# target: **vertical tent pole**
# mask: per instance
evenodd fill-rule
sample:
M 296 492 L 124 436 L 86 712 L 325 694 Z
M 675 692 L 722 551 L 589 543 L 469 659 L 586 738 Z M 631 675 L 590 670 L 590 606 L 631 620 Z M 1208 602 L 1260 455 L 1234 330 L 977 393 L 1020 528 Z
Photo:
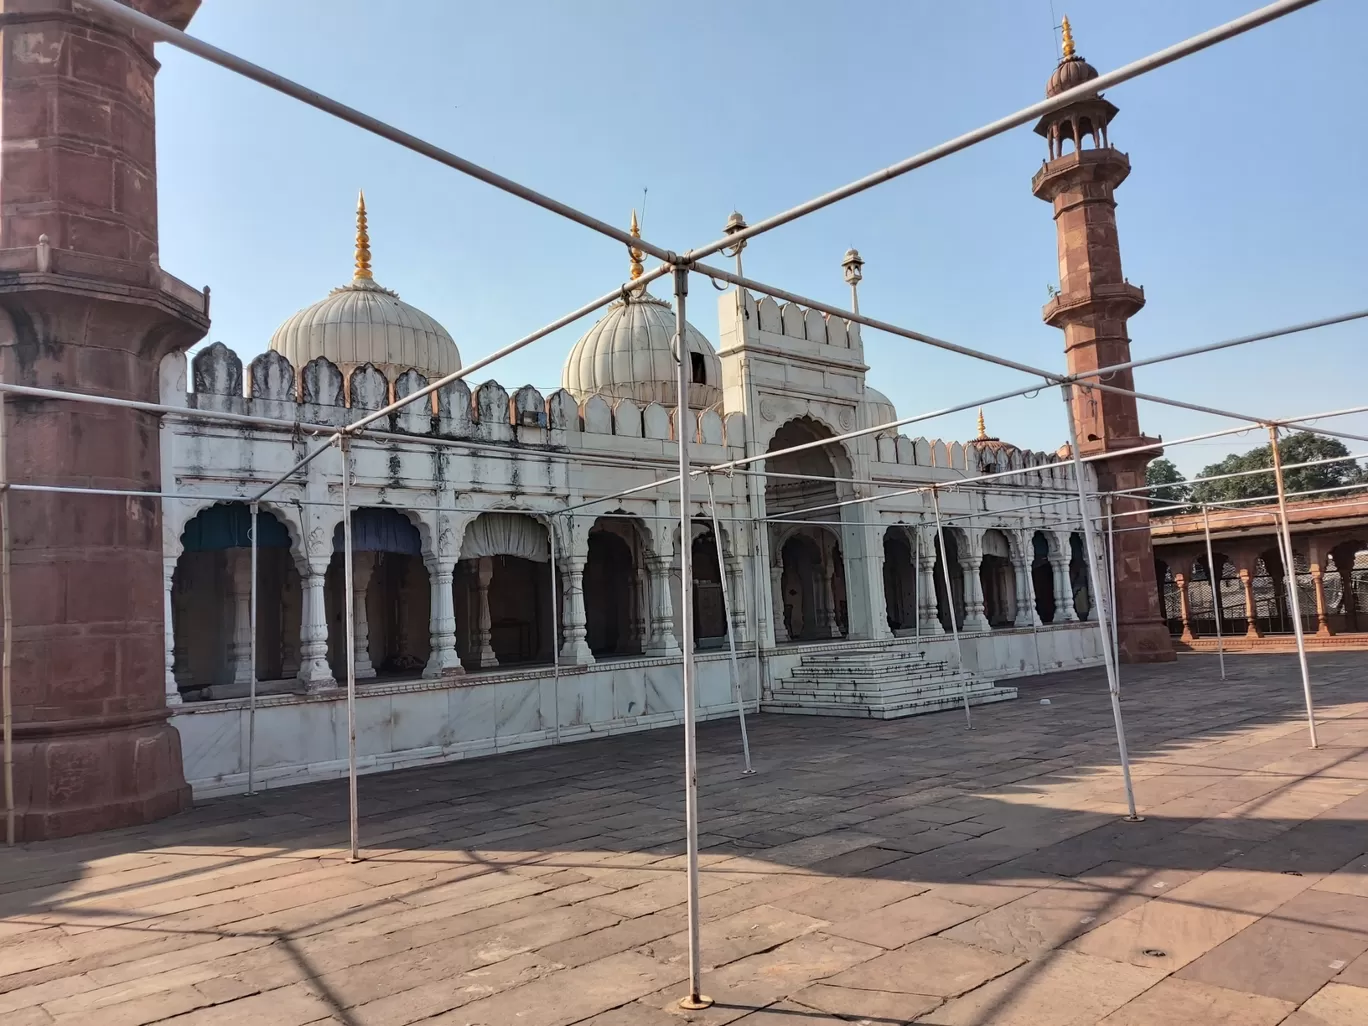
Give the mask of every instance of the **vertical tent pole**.
M 685 1010 L 711 1007 L 713 1000 L 701 994 L 697 771 L 693 601 L 689 439 L 688 423 L 693 413 L 688 402 L 691 365 L 687 343 L 686 301 L 689 271 L 677 265 L 673 270 L 676 325 L 674 344 L 677 362 L 675 428 L 679 468 L 681 603 L 680 609 L 685 749 L 687 860 L 687 912 L 689 943 L 689 992 L 679 1003 Z
M 1105 621 L 1104 611 L 1099 604 L 1099 638 L 1102 648 L 1122 770 L 1128 808 L 1127 822 L 1139 822 L 1143 818 L 1137 815 L 1123 720 L 1119 699 L 1119 679 L 1116 663 L 1116 654 L 1112 647 L 1112 636 Z M 1072 385 L 1066 382 L 1061 387 L 1068 422 L 1069 438 L 1091 585 L 1095 594 L 1101 594 L 1096 549 L 1087 508 L 1087 492 L 1084 480 L 1084 468 L 1079 450 L 1078 435 L 1074 420 L 1072 401 Z
M 559 655 L 561 643 L 559 608 L 559 580 L 555 539 L 555 518 L 552 514 L 548 520 L 548 529 L 552 607 L 551 613 L 553 658 L 553 714 L 555 718 L 554 741 L 558 746 L 561 742 L 560 704 L 559 700 L 560 662 Z
M 945 588 L 951 629 L 962 686 L 962 697 L 967 729 L 973 729 L 969 700 L 969 685 L 964 669 L 961 641 L 955 615 L 953 590 L 948 565 L 948 553 L 941 516 L 937 486 L 932 486 L 931 490 Z
M 1304 636 L 1286 506 L 1286 489 L 1278 443 L 1278 426 L 1269 424 L 1269 431 L 1278 497 L 1278 510 L 1282 553 L 1285 571 L 1285 579 L 1289 584 L 1293 621 L 1306 707 L 1309 736 L 1311 749 L 1318 748 L 1314 706 L 1309 675 Z
M 761 701 L 763 692 L 763 677 L 762 632 L 760 628 L 761 590 L 763 576 L 765 588 L 769 586 L 768 567 L 762 557 L 759 524 L 752 514 L 751 521 L 753 560 L 752 585 L 753 602 L 752 611 L 749 619 L 753 629 L 755 649 L 755 670 L 757 705 Z M 770 620 L 774 615 L 772 610 Z
M 257 633 L 258 617 L 257 612 L 258 596 L 259 504 L 254 501 L 249 505 L 249 535 L 251 548 L 250 587 L 250 605 L 251 639 L 250 651 L 251 669 L 249 688 L 247 757 L 247 795 L 254 795 L 254 749 L 258 678 L 257 673 Z
M 716 508 L 712 476 L 710 472 L 707 476 L 710 509 L 716 548 L 722 595 L 724 620 L 726 625 L 733 689 L 736 699 L 745 768 L 743 772 L 747 774 L 753 773 L 751 761 L 742 690 L 737 658 L 735 638 L 731 613 L 732 608 L 726 571 L 719 523 Z
M 1119 630 L 1115 599 L 1116 589 L 1116 572 L 1114 538 L 1113 497 L 1109 494 L 1106 499 L 1107 535 L 1107 554 L 1109 569 L 1109 590 L 1107 596 L 1108 607 L 1110 611 L 1113 645 L 1113 652 L 1119 651 Z
M 912 532 L 914 545 L 913 560 L 914 608 L 914 628 L 915 636 L 919 647 L 921 638 L 920 621 L 921 610 L 920 603 L 920 540 L 921 532 L 914 528 Z
M 350 499 L 350 483 L 349 436 L 343 435 L 340 439 L 340 449 L 342 460 L 342 479 L 341 492 L 344 532 L 344 596 L 347 681 L 348 757 L 350 847 L 350 861 L 360 861 L 359 847 L 355 691 L 356 687 L 355 664 L 355 633 L 353 583 L 353 530 Z
M 5 396 L 0 391 L 0 601 L 3 605 L 3 654 L 0 672 L 0 696 L 3 700 L 3 775 L 6 824 L 6 844 L 13 845 L 16 841 L 16 813 L 13 778 L 12 640 L 13 624 L 11 574 L 11 529 L 6 454 L 7 446 Z
M 1204 504 L 1202 508 L 1204 528 L 1205 544 L 1208 560 L 1208 573 L 1212 588 L 1213 601 L 1221 679 L 1226 681 L 1222 620 L 1222 601 L 1220 593 L 1220 581 L 1214 559 L 1210 532 L 1208 507 Z

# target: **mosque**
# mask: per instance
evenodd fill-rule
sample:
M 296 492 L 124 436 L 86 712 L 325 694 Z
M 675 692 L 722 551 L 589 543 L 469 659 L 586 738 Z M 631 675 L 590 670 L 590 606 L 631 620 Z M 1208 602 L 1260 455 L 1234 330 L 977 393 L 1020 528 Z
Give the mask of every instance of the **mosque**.
M 352 279 L 282 322 L 262 354 L 246 362 L 221 342 L 186 356 L 208 329 L 208 298 L 157 266 L 155 207 L 104 212 L 125 231 L 109 254 L 61 220 L 90 194 L 67 196 L 59 179 L 52 195 L 4 208 L 7 325 L 0 344 L 6 382 L 120 395 L 170 409 L 160 414 L 35 397 L 9 427 L 10 466 L 57 483 L 162 491 L 160 500 L 13 493 L 17 564 L 28 601 L 15 611 L 20 835 L 44 837 L 158 817 L 196 797 L 245 790 L 250 766 L 257 789 L 346 774 L 346 608 L 354 610 L 358 757 L 363 773 L 671 725 L 681 721 L 681 550 L 690 545 L 699 717 L 736 717 L 738 699 L 749 712 L 890 718 L 1015 698 L 1011 678 L 1100 662 L 1097 602 L 1089 590 L 1071 462 L 991 437 L 981 415 L 977 437 L 964 441 L 906 437 L 891 428 L 789 453 L 786 449 L 895 421 L 894 405 L 870 383 L 859 324 L 735 289 L 718 297 L 718 338 L 687 328 L 688 412 L 677 422 L 673 306 L 640 283 L 642 254 L 631 247 L 624 293 L 570 349 L 558 391 L 459 380 L 388 416 L 341 451 L 331 450 L 269 493 L 253 526 L 248 502 L 333 430 L 462 367 L 451 333 L 375 279 L 364 202 L 359 203 Z M 1071 370 L 1127 359 L 1126 318 L 1144 305 L 1143 291 L 1121 278 L 1112 193 L 1130 165 L 1105 137 L 1116 108 L 1096 95 L 1059 109 L 1036 126 L 1049 148 L 1031 190 L 1055 208 L 1061 285 L 1043 316 L 1065 333 Z M 1124 658 L 1172 658 L 1159 608 L 1148 532 L 1124 533 L 1116 551 L 1119 650 Z M 1089 488 L 1123 489 L 1145 465 L 1106 455 L 1141 440 L 1133 398 L 1105 393 L 1075 407 Z M 92 16 L 86 29 L 126 56 L 128 71 L 100 86 L 118 104 L 152 93 L 151 45 Z M 681 537 L 676 440 L 685 435 L 695 469 L 758 459 L 696 477 L 688 538 Z M 135 107 L 149 129 L 110 144 L 156 188 L 151 107 Z M 1066 37 L 1065 54 L 1046 89 L 1049 96 L 1097 76 Z M 354 565 L 350 595 L 342 575 L 342 475 L 350 488 Z M 183 27 L 197 5 L 147 0 L 168 21 Z M 840 265 L 853 290 L 863 265 L 853 250 Z M 25 339 L 52 324 L 70 326 L 35 349 Z M 983 485 L 954 486 L 982 472 L 1022 471 Z M 58 89 L 81 67 L 46 69 Z M 16 94 L 5 79 L 7 108 L 43 97 Z M 34 31 L 74 32 L 65 15 Z M 23 125 L 6 117 L 4 145 Z M 82 637 L 58 653 L 51 639 Z

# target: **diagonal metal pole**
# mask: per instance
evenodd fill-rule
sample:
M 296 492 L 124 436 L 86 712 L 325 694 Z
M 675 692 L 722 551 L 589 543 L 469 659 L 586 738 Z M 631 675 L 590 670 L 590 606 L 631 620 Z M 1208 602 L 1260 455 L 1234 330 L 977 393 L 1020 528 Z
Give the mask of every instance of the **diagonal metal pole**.
M 1105 619 L 1104 611 L 1099 604 L 1099 641 L 1102 648 L 1128 808 L 1127 822 L 1138 822 L 1143 819 L 1137 813 L 1122 713 L 1119 698 L 1119 677 L 1116 662 L 1116 653 L 1112 646 L 1112 637 Z M 1071 384 L 1067 383 L 1061 386 L 1068 424 L 1069 438 L 1091 585 L 1094 594 L 1100 595 L 1102 591 L 1095 543 L 1088 514 L 1087 491 L 1084 479 L 1084 466 L 1079 449 L 1078 434 L 1074 419 Z
M 1285 570 L 1285 580 L 1290 582 L 1290 593 L 1293 623 L 1306 706 L 1310 748 L 1318 748 L 1315 712 L 1307 659 L 1290 533 L 1287 515 L 1285 482 L 1279 449 L 1278 434 L 1279 428 L 1275 425 L 1269 425 L 1269 432 L 1278 498 L 1278 513 L 1282 553 Z
M 561 742 L 560 691 L 560 652 L 561 642 L 559 602 L 560 596 L 557 550 L 555 540 L 556 521 L 554 515 L 548 517 L 548 533 L 552 600 L 551 609 L 553 672 L 553 714 L 555 718 L 554 741 L 558 746 Z
M 737 657 L 734 624 L 732 618 L 732 604 L 730 596 L 719 523 L 716 508 L 712 475 L 708 474 L 707 479 L 709 503 L 716 549 L 723 604 L 723 613 L 727 631 L 733 692 L 736 698 L 745 768 L 744 775 L 753 773 L 751 761 L 742 690 Z
M 963 707 L 965 713 L 967 729 L 973 729 L 972 718 L 970 710 L 968 678 L 965 671 L 959 630 L 955 614 L 955 604 L 948 564 L 948 554 L 941 516 L 938 494 L 939 489 L 933 486 L 931 489 L 944 583 L 947 599 L 947 608 L 956 656 L 957 668 L 961 675 Z
M 350 439 L 344 435 L 339 442 L 342 465 L 341 499 L 344 530 L 344 592 L 346 663 L 347 674 L 346 691 L 348 734 L 348 785 L 350 841 L 350 862 L 360 861 L 356 739 L 356 712 L 355 617 L 353 587 L 353 529 L 350 499 Z
M 249 534 L 251 550 L 250 561 L 250 608 L 251 636 L 250 653 L 251 667 L 249 686 L 247 755 L 247 795 L 255 794 L 254 781 L 254 749 L 257 703 L 258 678 L 257 674 L 258 578 L 258 555 L 259 545 L 258 532 L 260 512 L 258 502 L 252 502 L 249 506 Z
M 674 346 L 677 363 L 675 424 L 679 469 L 681 604 L 680 608 L 685 749 L 687 914 L 689 957 L 689 992 L 678 1004 L 685 1009 L 700 1009 L 712 1006 L 713 1000 L 701 993 L 700 919 L 699 896 L 697 763 L 693 596 L 689 442 L 688 422 L 692 416 L 688 391 L 691 363 L 687 349 L 686 299 L 688 287 L 688 269 L 677 266 L 674 270 L 674 289 L 676 328 Z
M 1222 597 L 1220 593 L 1220 578 L 1214 560 L 1211 538 L 1208 507 L 1204 504 L 1202 508 L 1205 545 L 1208 561 L 1208 575 L 1212 585 L 1212 589 L 1221 679 L 1226 680 L 1226 672 L 1222 620 Z

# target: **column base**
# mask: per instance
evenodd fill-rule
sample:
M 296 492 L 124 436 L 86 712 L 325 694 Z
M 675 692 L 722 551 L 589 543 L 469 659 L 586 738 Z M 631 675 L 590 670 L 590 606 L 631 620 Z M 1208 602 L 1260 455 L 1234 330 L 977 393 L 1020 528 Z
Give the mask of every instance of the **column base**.
M 190 786 L 184 782 L 180 734 L 161 713 L 139 714 L 144 723 L 101 729 L 97 723 L 27 724 L 16 727 L 14 754 L 17 807 L 16 826 L 18 841 L 36 841 L 147 823 L 188 809 L 191 804 Z
M 594 665 L 596 661 L 586 641 L 582 638 L 565 641 L 559 653 L 559 662 L 564 666 L 587 666 Z
M 1120 623 L 1117 632 L 1119 662 L 1131 664 L 1174 661 L 1177 657 L 1167 626 L 1161 621 Z
M 337 680 L 330 677 L 305 680 L 300 679 L 304 686 L 306 694 L 314 694 L 323 693 L 336 690 L 341 686 Z

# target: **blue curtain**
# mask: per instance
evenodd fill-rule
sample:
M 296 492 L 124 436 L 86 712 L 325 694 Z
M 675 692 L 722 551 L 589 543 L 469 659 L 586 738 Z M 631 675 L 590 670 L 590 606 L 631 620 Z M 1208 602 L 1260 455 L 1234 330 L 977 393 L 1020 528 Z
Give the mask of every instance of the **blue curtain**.
M 361 508 L 352 513 L 353 551 L 390 552 L 418 556 L 422 555 L 421 538 L 417 529 L 407 517 L 393 509 L 373 508 Z M 343 552 L 345 536 L 343 524 L 337 524 L 334 535 L 334 552 Z
M 250 512 L 247 504 L 233 503 L 215 505 L 201 512 L 188 523 L 182 536 L 184 550 L 188 552 L 213 551 L 234 548 L 250 548 Z M 287 530 L 281 522 L 269 512 L 258 511 L 258 548 L 290 548 L 290 542 Z

